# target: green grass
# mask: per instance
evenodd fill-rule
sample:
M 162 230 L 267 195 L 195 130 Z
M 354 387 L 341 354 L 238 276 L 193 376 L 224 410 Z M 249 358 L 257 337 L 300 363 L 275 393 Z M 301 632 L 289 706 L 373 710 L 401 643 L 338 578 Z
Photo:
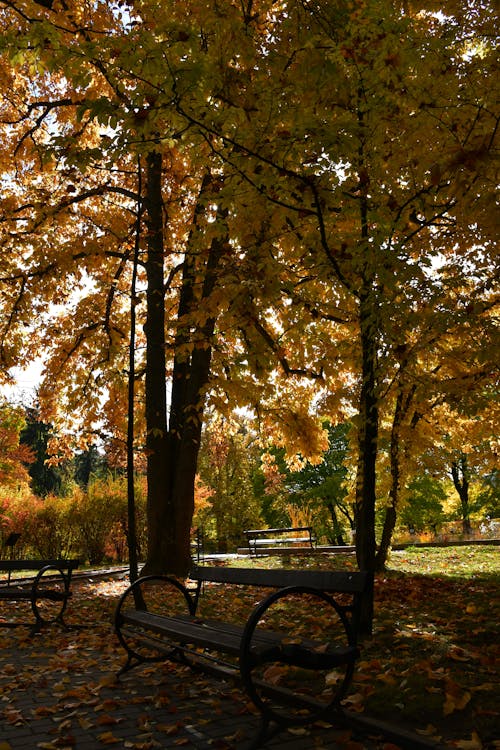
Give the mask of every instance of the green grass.
M 429 547 L 409 547 L 404 550 L 391 552 L 387 569 L 405 573 L 435 576 L 444 576 L 455 579 L 475 578 L 487 575 L 500 575 L 500 546 L 490 545 L 469 545 L 471 546 Z
M 449 546 L 445 547 L 421 547 L 411 546 L 405 549 L 391 552 L 387 566 L 387 573 L 404 573 L 413 575 L 440 576 L 455 579 L 467 579 L 500 574 L 500 546 L 492 545 Z M 234 567 L 301 568 L 355 569 L 357 567 L 355 554 L 285 555 L 264 556 L 257 558 L 238 558 L 227 563 Z

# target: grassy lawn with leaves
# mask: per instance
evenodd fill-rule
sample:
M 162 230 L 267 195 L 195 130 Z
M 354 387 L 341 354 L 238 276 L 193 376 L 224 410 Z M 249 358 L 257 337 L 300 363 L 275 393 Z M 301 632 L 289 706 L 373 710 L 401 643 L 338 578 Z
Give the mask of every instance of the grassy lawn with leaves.
M 377 576 L 375 584 L 375 614 L 373 636 L 364 642 L 347 705 L 351 709 L 398 724 L 465 750 L 478 750 L 485 747 L 500 747 L 498 736 L 499 719 L 498 646 L 500 558 L 500 547 L 492 545 L 449 547 L 412 547 L 392 553 L 385 573 Z M 285 566 L 318 567 L 352 569 L 356 567 L 354 556 L 289 556 Z M 278 556 L 237 564 L 279 566 L 283 563 Z

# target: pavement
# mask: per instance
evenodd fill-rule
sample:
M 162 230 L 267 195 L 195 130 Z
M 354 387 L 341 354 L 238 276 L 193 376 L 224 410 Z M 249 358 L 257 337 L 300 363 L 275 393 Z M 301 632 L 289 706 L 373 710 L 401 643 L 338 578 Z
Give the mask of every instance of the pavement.
M 194 672 L 185 667 L 166 663 L 142 666 L 129 672 L 117 679 L 116 675 L 123 663 L 123 654 L 116 645 L 114 632 L 97 625 L 96 629 L 72 630 L 40 634 L 30 637 L 28 628 L 2 628 L 0 634 L 0 750 L 100 750 L 108 746 L 141 750 L 183 747 L 198 749 L 244 750 L 256 735 L 260 725 L 259 717 L 237 684 Z M 386 733 L 378 734 L 376 726 L 365 727 L 363 731 L 317 724 L 310 728 L 285 730 L 266 743 L 268 750 L 309 750 L 320 748 L 347 750 L 393 750 L 398 730 L 388 746 Z M 402 735 L 398 747 L 420 749 L 422 744 Z

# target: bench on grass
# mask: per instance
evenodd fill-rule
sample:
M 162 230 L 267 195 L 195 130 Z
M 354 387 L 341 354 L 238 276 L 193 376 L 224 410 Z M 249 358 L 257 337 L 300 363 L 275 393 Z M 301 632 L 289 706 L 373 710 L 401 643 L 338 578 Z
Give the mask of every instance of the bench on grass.
M 118 638 L 128 655 L 120 675 L 138 664 L 168 659 L 195 668 L 200 668 L 222 676 L 240 678 L 247 693 L 261 714 L 261 728 L 251 747 L 256 748 L 266 739 L 285 726 L 303 725 L 321 718 L 341 718 L 340 702 L 348 689 L 359 653 L 357 638 L 362 600 L 372 588 L 372 576 L 362 572 L 274 570 L 196 566 L 190 574 L 190 589 L 171 576 L 149 576 L 136 580 L 121 597 L 115 613 L 115 627 Z M 251 599 L 247 621 L 238 623 L 203 615 L 204 603 L 212 592 L 224 611 L 221 587 L 225 584 L 246 587 L 238 592 L 239 609 L 246 589 Z M 257 593 L 252 587 L 265 588 L 261 600 L 253 607 Z
M 35 624 L 27 623 L 5 622 L 0 619 L 0 626 L 11 627 L 21 624 L 31 624 L 32 632 L 37 632 L 44 624 L 56 622 L 64 625 L 63 615 L 71 594 L 70 586 L 73 570 L 79 566 L 81 561 L 74 559 L 35 560 L 20 559 L 16 560 L 0 560 L 0 573 L 7 573 L 6 577 L 0 578 L 0 601 L 29 601 L 35 617 Z M 23 571 L 36 572 L 36 575 L 25 578 L 19 577 L 13 580 L 12 573 Z
M 313 548 L 316 540 L 313 535 L 312 528 L 308 526 L 300 527 L 277 528 L 263 529 L 251 529 L 243 531 L 246 537 L 250 555 L 258 556 L 259 552 L 266 548 L 283 547 L 293 547 L 297 545 Z

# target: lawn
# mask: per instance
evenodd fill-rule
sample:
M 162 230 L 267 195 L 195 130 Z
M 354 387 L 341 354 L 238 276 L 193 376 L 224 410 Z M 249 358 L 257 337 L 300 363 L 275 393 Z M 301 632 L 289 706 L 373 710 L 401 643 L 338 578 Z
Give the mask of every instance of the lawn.
M 499 650 L 498 628 L 499 620 L 498 584 L 500 579 L 500 548 L 494 545 L 449 547 L 414 547 L 392 552 L 386 572 L 377 576 L 375 583 L 375 613 L 373 637 L 363 643 L 362 654 L 347 703 L 351 709 L 393 722 L 465 750 L 479 750 L 486 747 L 500 747 L 498 736 L 499 718 L 498 703 L 499 687 L 497 674 Z M 355 568 L 355 556 L 321 556 L 288 557 L 286 566 Z M 278 556 L 236 564 L 283 565 Z

